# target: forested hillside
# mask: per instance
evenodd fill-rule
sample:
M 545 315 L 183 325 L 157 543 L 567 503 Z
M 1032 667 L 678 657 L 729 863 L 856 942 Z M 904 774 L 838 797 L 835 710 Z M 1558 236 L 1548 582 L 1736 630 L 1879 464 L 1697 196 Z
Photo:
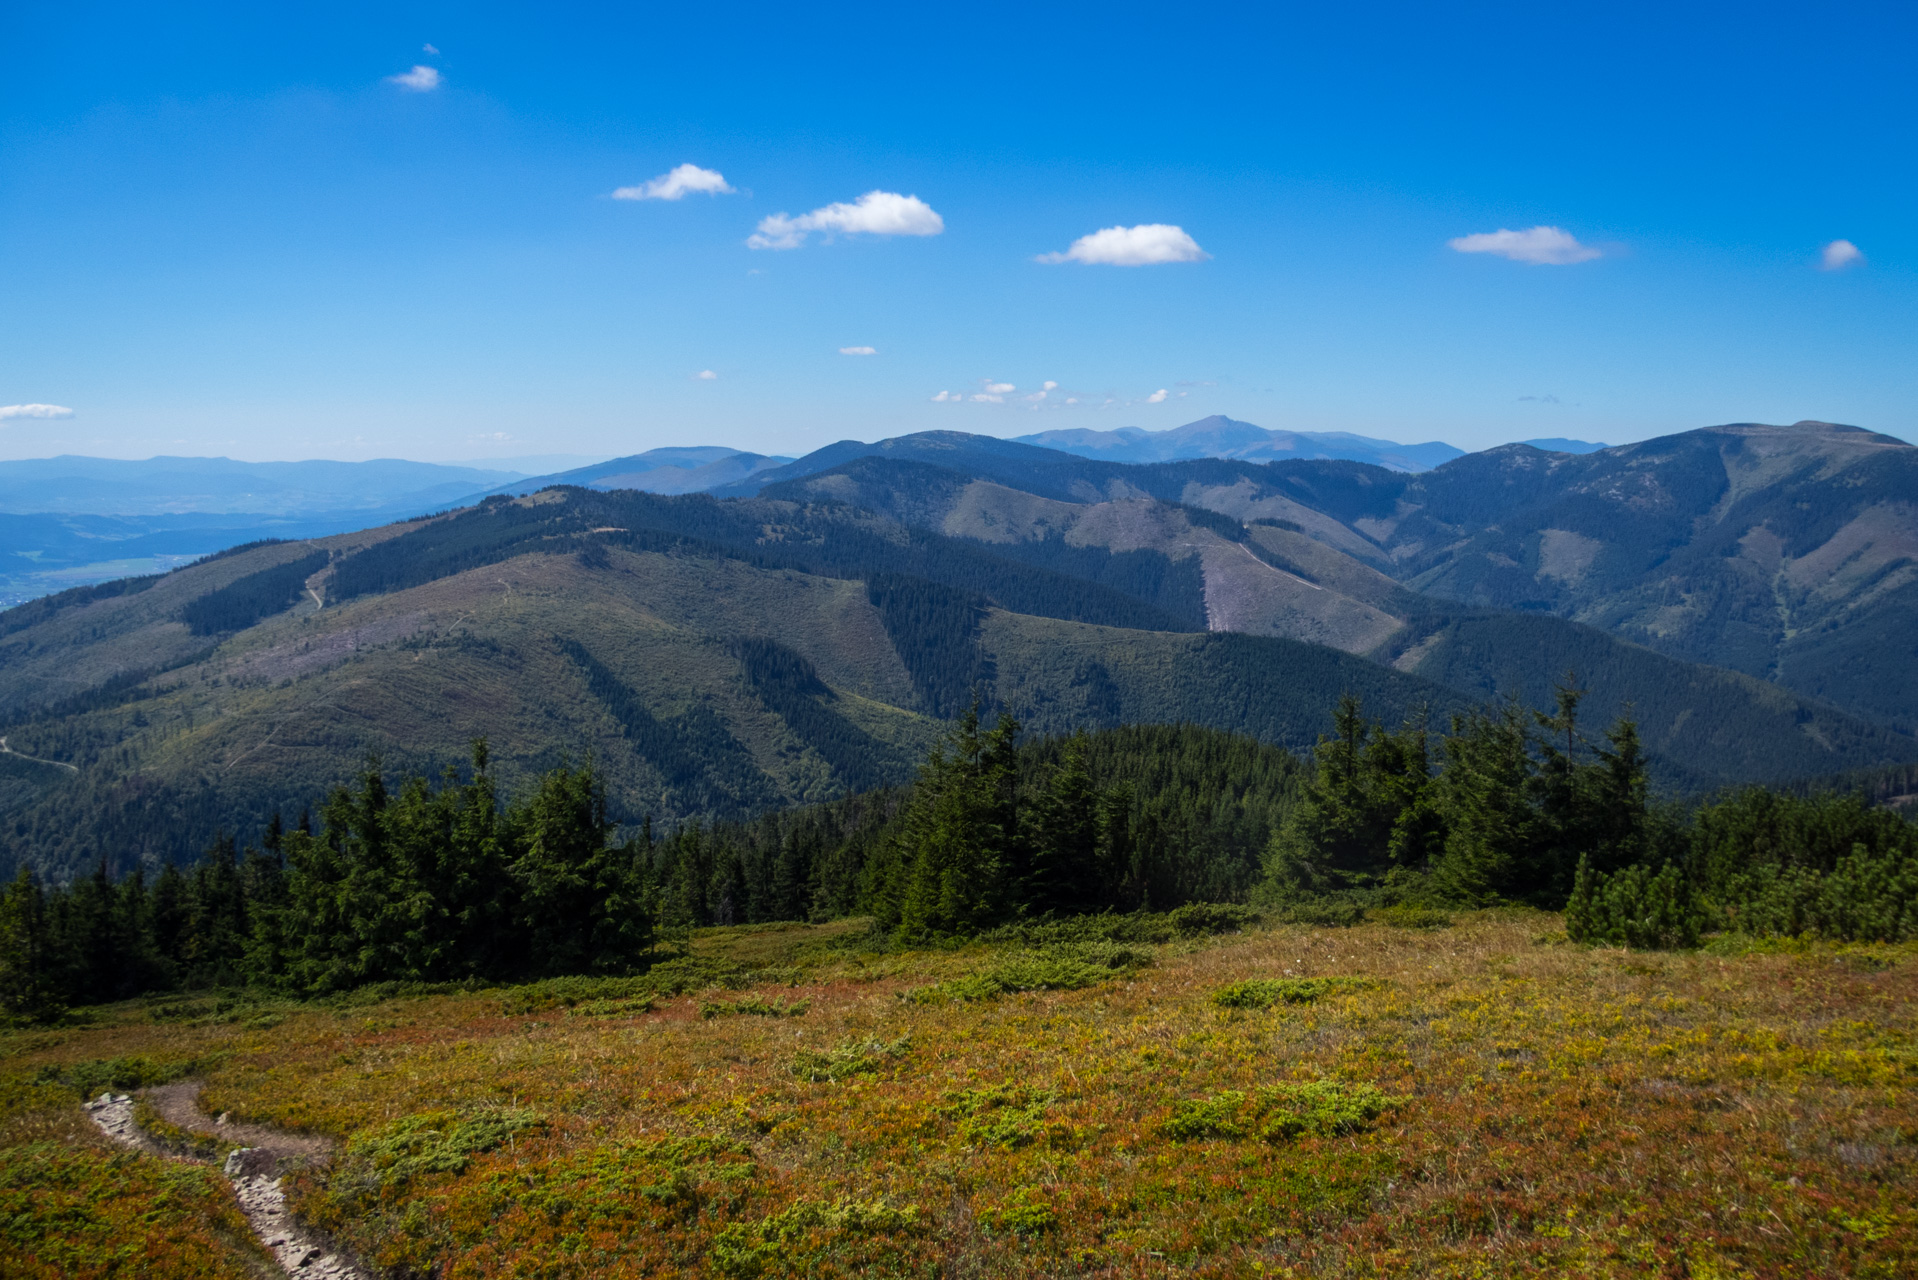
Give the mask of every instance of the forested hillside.
M 1326 727 L 1338 696 L 1353 692 L 1392 721 L 1420 712 L 1436 723 L 1508 692 L 1541 707 L 1567 670 L 1577 674 L 1594 715 L 1636 715 L 1658 785 L 1688 792 L 1745 780 L 1782 780 L 1911 761 L 1914 743 L 1752 677 L 1676 661 L 1561 618 L 1458 608 L 1415 593 L 1334 543 L 1361 536 L 1329 515 L 1255 489 L 1243 463 L 1207 460 L 1141 469 L 1066 457 L 1035 472 L 1024 445 L 969 451 L 965 437 L 933 437 L 905 451 L 985 460 L 1019 486 L 909 459 L 867 456 L 741 501 L 562 488 L 336 538 L 248 546 L 169 574 L 69 592 L 0 615 L 0 861 L 76 875 L 106 852 L 118 867 L 194 858 L 216 835 L 310 806 L 369 750 L 427 773 L 460 759 L 474 736 L 494 742 L 499 778 L 516 787 L 566 761 L 597 760 L 616 819 L 732 820 L 898 781 L 943 725 L 975 703 L 1048 734 L 1123 724 L 1195 723 L 1302 750 Z M 1380 471 L 1331 462 L 1318 469 L 1251 468 L 1358 525 Z M 1111 471 L 1095 490 L 1083 468 Z

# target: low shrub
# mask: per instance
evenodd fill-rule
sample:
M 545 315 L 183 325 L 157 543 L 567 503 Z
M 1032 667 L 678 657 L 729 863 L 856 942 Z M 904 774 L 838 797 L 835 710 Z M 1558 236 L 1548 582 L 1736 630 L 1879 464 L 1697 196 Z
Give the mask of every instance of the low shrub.
M 1621 946 L 1642 950 L 1693 948 L 1698 945 L 1706 914 L 1690 884 L 1672 862 L 1655 872 L 1642 865 L 1627 866 L 1609 875 L 1594 871 L 1582 856 L 1577 870 L 1573 892 L 1564 910 L 1566 934 L 1575 942 Z
M 892 1042 L 872 1041 L 850 1043 L 826 1050 L 803 1050 L 790 1062 L 791 1073 L 803 1081 L 818 1083 L 839 1083 L 863 1075 L 876 1075 L 889 1063 L 904 1056 L 910 1049 L 909 1036 Z
M 1004 953 L 983 971 L 909 992 L 907 998 L 917 1003 L 984 1000 L 1011 993 L 1044 990 L 1074 990 L 1093 986 L 1151 962 L 1148 953 L 1110 942 L 1091 942 Z
M 1232 984 L 1215 992 L 1211 998 L 1213 1003 L 1224 1008 L 1265 1010 L 1280 1004 L 1300 1004 L 1314 1002 L 1335 991 L 1369 985 L 1368 980 L 1348 977 L 1252 979 Z
M 413 1115 L 353 1138 L 346 1146 L 340 1180 L 375 1187 L 385 1193 L 426 1175 L 463 1173 L 473 1157 L 504 1145 L 521 1132 L 544 1129 L 547 1120 L 540 1114 L 524 1109 L 497 1108 L 469 1112 L 433 1111 Z
M 1324 1080 L 1263 1088 L 1250 1093 L 1231 1091 L 1177 1105 L 1160 1127 L 1165 1136 L 1180 1141 L 1256 1138 L 1271 1142 L 1288 1141 L 1304 1135 L 1329 1136 L 1362 1131 L 1388 1111 L 1405 1104 L 1406 1099 L 1389 1095 L 1368 1084 Z
M 844 1238 L 909 1233 L 920 1228 L 920 1211 L 915 1205 L 895 1206 L 880 1198 L 868 1201 L 846 1198 L 834 1201 L 802 1200 L 752 1224 L 735 1223 L 715 1235 L 706 1257 L 720 1274 L 740 1280 L 751 1280 L 775 1265 L 782 1270 L 796 1262 L 802 1265 Z
M 800 1000 L 787 1002 L 771 1001 L 750 994 L 733 1001 L 701 1001 L 700 1014 L 704 1019 L 733 1015 L 752 1015 L 778 1018 L 802 1016 L 810 1007 L 810 1000 Z

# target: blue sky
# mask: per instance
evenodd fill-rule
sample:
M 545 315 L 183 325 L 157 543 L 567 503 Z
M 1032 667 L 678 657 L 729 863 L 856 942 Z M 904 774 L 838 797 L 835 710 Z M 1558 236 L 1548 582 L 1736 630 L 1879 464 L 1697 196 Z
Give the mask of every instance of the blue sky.
M 1914 10 L 1911 5 L 983 6 L 194 5 L 16 3 L 0 14 L 9 66 L 0 93 L 0 406 L 50 405 L 74 415 L 0 420 L 0 455 L 477 458 L 713 442 L 784 453 L 939 426 L 1006 436 L 1066 426 L 1163 428 L 1216 412 L 1272 426 L 1482 446 L 1537 435 L 1624 441 L 1722 421 L 1828 418 L 1918 439 Z M 877 191 L 919 202 L 881 226 L 935 234 L 844 234 L 864 213 L 806 215 Z M 1040 261 L 1103 229 L 1132 227 L 1117 244 L 1189 262 Z M 613 199 L 686 163 L 722 176 L 730 192 Z M 1537 229 L 1516 252 L 1584 260 L 1542 264 L 1452 247 L 1455 239 Z M 762 221 L 783 214 L 815 227 L 795 249 L 748 247 Z M 1820 254 L 1841 239 L 1863 256 L 1828 271 Z

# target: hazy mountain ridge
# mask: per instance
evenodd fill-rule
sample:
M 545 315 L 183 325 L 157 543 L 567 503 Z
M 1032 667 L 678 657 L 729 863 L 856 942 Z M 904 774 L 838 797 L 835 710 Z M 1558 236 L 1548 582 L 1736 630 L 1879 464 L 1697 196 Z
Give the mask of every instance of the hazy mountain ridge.
M 1266 429 L 1222 415 L 1213 415 L 1182 426 L 1155 432 L 1132 426 L 1106 431 L 1084 428 L 1058 429 L 1017 437 L 1015 441 L 1106 461 L 1142 464 L 1207 457 L 1240 458 L 1261 462 L 1294 459 L 1358 460 L 1405 472 L 1425 471 L 1466 452 L 1443 442 L 1404 444 L 1341 432 L 1297 432 Z

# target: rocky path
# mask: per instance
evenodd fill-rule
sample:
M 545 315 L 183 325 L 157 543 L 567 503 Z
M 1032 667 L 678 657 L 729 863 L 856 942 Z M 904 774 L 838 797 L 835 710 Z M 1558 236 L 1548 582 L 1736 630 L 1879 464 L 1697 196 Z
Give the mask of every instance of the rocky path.
M 198 1108 L 198 1084 L 185 1083 L 147 1090 L 147 1099 L 166 1121 L 190 1132 L 216 1137 L 233 1144 L 223 1168 L 253 1229 L 289 1276 L 307 1280 L 370 1280 L 368 1274 L 300 1229 L 287 1211 L 280 1176 L 288 1166 L 328 1154 L 331 1145 L 322 1138 L 287 1133 L 261 1126 L 228 1123 L 226 1117 L 210 1118 Z M 153 1154 L 172 1155 L 137 1126 L 131 1095 L 105 1093 L 85 1106 L 97 1126 L 118 1143 Z

